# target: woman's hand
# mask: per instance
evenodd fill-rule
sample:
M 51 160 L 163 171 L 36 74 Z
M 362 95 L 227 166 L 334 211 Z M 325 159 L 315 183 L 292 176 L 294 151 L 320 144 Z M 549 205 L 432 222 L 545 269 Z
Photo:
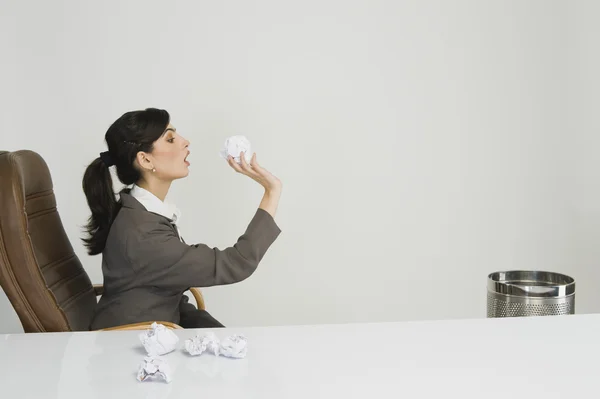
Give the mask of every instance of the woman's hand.
M 240 154 L 241 165 L 236 162 L 233 157 L 229 156 L 228 161 L 229 165 L 237 172 L 250 177 L 264 187 L 267 192 L 277 192 L 281 191 L 282 185 L 281 181 L 275 176 L 267 170 L 259 165 L 256 159 L 256 153 L 254 153 L 249 164 L 246 160 L 242 151 Z
M 260 184 L 265 188 L 265 193 L 259 207 L 267 212 L 274 218 L 278 206 L 282 188 L 282 183 L 278 178 L 265 169 L 260 166 L 256 160 L 256 154 L 254 154 L 249 165 L 245 159 L 243 151 L 240 155 L 241 161 L 241 165 L 239 164 L 230 156 L 228 158 L 229 165 L 237 172 L 248 176 Z

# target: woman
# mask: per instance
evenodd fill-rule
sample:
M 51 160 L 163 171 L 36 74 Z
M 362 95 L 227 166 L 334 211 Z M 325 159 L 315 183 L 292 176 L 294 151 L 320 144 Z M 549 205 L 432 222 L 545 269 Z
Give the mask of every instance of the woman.
M 151 108 L 141 111 L 128 112 L 112 124 L 105 135 L 108 151 L 104 152 L 88 166 L 83 179 L 83 187 L 91 213 L 84 242 L 90 255 L 102 254 L 102 268 L 104 280 L 104 292 L 99 302 L 90 328 L 95 330 L 125 324 L 152 321 L 169 321 L 187 328 L 224 327 L 204 310 L 196 309 L 184 294 L 190 287 L 203 287 L 236 283 L 245 279 L 251 275 L 270 246 L 281 233 L 274 219 L 282 188 L 281 182 L 257 163 L 255 154 L 248 164 L 242 155 L 241 166 L 229 157 L 229 165 L 236 171 L 252 178 L 264 187 L 265 191 L 261 203 L 245 232 L 232 247 L 221 250 L 202 244 L 188 245 L 181 239 L 177 226 L 179 211 L 165 200 L 172 181 L 188 176 L 189 141 L 182 137 L 170 123 L 168 111 Z M 120 182 L 132 188 L 124 189 L 116 200 L 109 168 L 114 165 Z

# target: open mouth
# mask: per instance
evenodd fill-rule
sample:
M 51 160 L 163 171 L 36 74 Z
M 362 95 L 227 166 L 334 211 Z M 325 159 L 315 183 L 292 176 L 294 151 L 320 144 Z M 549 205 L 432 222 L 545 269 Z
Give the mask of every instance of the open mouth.
M 190 163 L 187 159 L 187 158 L 190 154 L 190 152 L 188 152 L 188 153 L 184 159 L 184 163 L 188 166 L 190 165 Z

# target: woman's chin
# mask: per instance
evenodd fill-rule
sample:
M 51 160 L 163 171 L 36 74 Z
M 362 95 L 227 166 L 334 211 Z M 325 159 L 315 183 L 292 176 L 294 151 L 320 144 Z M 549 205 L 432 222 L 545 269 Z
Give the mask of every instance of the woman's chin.
M 184 178 L 188 176 L 189 174 L 189 170 L 185 169 L 187 170 L 182 171 L 179 173 L 173 175 L 170 180 L 172 181 Z

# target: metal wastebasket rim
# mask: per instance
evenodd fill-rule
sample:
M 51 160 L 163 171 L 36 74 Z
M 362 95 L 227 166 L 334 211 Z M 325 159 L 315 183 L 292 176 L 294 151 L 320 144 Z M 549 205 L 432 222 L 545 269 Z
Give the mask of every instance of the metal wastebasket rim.
M 488 275 L 488 291 L 505 295 L 527 297 L 551 298 L 564 297 L 574 294 L 575 290 L 575 280 L 571 277 L 560 273 L 545 271 L 523 270 L 497 271 Z

